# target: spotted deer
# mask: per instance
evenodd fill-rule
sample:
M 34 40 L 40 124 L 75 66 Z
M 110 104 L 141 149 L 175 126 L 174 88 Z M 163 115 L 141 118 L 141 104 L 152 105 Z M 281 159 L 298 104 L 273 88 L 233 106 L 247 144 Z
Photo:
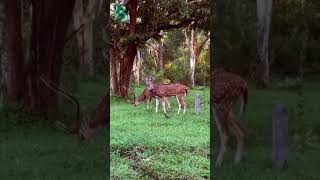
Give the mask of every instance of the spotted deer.
M 237 75 L 221 70 L 217 70 L 212 72 L 211 87 L 212 91 L 211 96 L 212 109 L 213 117 L 216 122 L 220 136 L 220 146 L 219 151 L 216 162 L 216 166 L 220 166 L 222 163 L 224 154 L 226 151 L 226 147 L 231 131 L 236 138 L 237 142 L 237 148 L 235 157 L 234 161 L 235 165 L 241 161 L 244 145 L 245 131 L 241 126 L 239 121 L 234 114 L 232 110 L 236 103 L 240 100 L 241 104 L 241 113 L 244 111 L 247 103 L 248 91 L 247 82 Z
M 150 109 L 151 107 L 152 99 L 153 97 L 150 91 L 145 88 L 142 93 L 141 93 L 137 99 L 135 99 L 134 105 L 136 106 L 145 101 L 146 101 L 147 105 L 147 109 Z M 156 113 L 158 112 L 159 100 L 159 98 L 155 97 L 153 98 L 156 98 Z M 168 98 L 165 98 L 166 103 L 168 107 L 169 109 L 170 107 L 170 103 Z
M 186 102 L 184 98 L 186 97 L 188 89 L 187 86 L 183 85 L 179 83 L 169 84 L 155 84 L 153 83 L 154 77 L 150 76 L 148 77 L 143 77 L 143 79 L 145 82 L 147 91 L 149 91 L 153 97 L 159 98 L 162 104 L 163 110 L 165 115 L 167 114 L 166 111 L 166 102 L 168 101 L 168 97 L 176 96 L 179 105 L 178 114 L 179 114 L 181 110 L 181 106 L 183 106 L 184 110 L 183 111 L 184 114 L 186 111 L 186 106 L 187 106 Z

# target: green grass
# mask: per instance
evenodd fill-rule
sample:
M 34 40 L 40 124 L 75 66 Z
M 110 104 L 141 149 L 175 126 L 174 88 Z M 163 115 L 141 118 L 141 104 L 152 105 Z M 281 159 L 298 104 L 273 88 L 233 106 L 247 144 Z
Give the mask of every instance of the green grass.
M 96 139 L 91 142 L 81 142 L 77 136 L 67 135 L 63 132 L 57 129 L 46 120 L 33 115 L 3 108 L 0 114 L 0 179 L 7 180 L 15 180 L 19 179 L 32 180 L 56 180 L 60 179 L 63 180 L 67 179 L 80 180 L 105 180 L 109 176 L 105 173 L 107 168 L 106 140 L 103 131 L 99 132 Z M 89 113 L 101 99 L 105 93 L 105 81 L 101 80 L 82 80 L 79 84 L 79 91 L 74 94 L 78 97 L 84 111 Z M 75 111 L 66 111 L 65 113 L 72 117 Z
M 320 96 L 319 92 L 320 88 L 320 84 L 315 81 L 311 82 L 306 82 L 303 90 L 305 100 L 303 104 L 304 117 L 300 119 L 297 115 L 298 108 L 297 107 L 299 99 L 295 91 L 275 88 L 264 90 L 257 90 L 253 87 L 250 88 L 249 97 L 249 104 L 246 112 L 243 118 L 244 123 L 249 132 L 249 139 L 245 148 L 245 155 L 243 161 L 238 165 L 233 165 L 233 161 L 235 152 L 229 147 L 222 167 L 214 169 L 213 177 L 219 180 L 236 180 L 240 179 L 251 180 L 265 180 L 276 179 L 287 180 L 320 179 L 319 165 L 320 159 L 319 153 L 320 151 L 320 127 L 319 114 L 320 106 L 319 104 Z M 271 155 L 272 151 L 272 121 L 271 117 L 272 105 L 277 100 L 282 100 L 289 106 L 289 121 L 290 143 L 288 169 L 281 171 L 272 169 Z M 311 134 L 303 136 L 310 130 L 313 130 Z M 217 141 L 213 144 L 217 147 Z M 293 138 L 294 134 L 297 138 Z
M 162 112 L 162 106 L 159 106 L 160 113 L 155 113 L 155 102 L 153 102 L 152 110 L 147 110 L 145 103 L 135 107 L 131 104 L 113 97 L 111 99 L 111 177 L 114 179 L 152 179 L 208 179 L 210 170 L 209 163 L 210 126 L 209 113 L 209 89 L 205 88 L 201 90 L 190 90 L 187 97 L 188 108 L 186 114 L 177 115 L 178 106 L 175 97 L 171 99 L 170 119 L 166 119 Z M 198 116 L 194 114 L 194 97 L 196 93 L 202 94 L 202 113 Z M 136 88 L 136 94 L 140 94 L 143 88 Z

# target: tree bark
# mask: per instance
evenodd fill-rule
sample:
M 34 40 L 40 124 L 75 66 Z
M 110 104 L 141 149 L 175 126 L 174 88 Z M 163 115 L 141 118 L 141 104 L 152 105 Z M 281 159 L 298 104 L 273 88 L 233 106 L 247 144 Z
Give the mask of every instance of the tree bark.
M 120 64 L 120 72 L 119 77 L 118 90 L 117 95 L 125 98 L 128 96 L 128 92 L 130 83 L 131 71 L 133 67 L 133 63 L 135 58 L 137 49 L 137 45 L 134 43 L 130 43 L 132 44 L 129 44 L 122 60 Z
M 74 9 L 73 14 L 74 28 L 76 29 L 81 28 L 77 33 L 76 35 L 79 53 L 79 55 L 80 65 L 79 65 L 81 72 L 85 72 L 90 74 L 91 75 L 95 74 L 94 73 L 93 48 L 93 22 L 95 18 L 95 12 L 97 11 L 96 2 L 92 0 L 87 1 L 87 5 L 86 3 L 85 5 L 83 0 L 76 0 L 75 8 Z
M 25 84 L 24 75 L 24 59 L 22 46 L 21 25 L 21 5 L 19 0 L 5 0 L 3 4 L 4 5 L 3 30 L 1 37 L 3 41 L 3 48 L 1 52 L 1 75 L 3 86 L 2 92 L 5 99 L 11 102 L 22 103 L 22 99 L 23 97 Z
M 110 97 L 108 93 L 106 94 L 102 100 L 97 106 L 93 112 L 87 116 L 87 120 L 88 118 L 90 121 L 89 126 L 90 124 L 90 128 L 95 129 L 102 128 L 100 127 L 105 127 L 109 126 L 109 118 L 110 120 L 109 113 L 109 106 L 108 108 L 109 102 L 109 97 Z
M 137 50 L 137 54 L 134 62 L 133 69 L 133 73 L 135 84 L 140 85 L 140 69 L 142 65 L 143 60 L 142 55 L 140 50 Z
M 165 52 L 163 39 L 160 39 L 158 42 L 158 46 L 159 56 L 158 54 L 159 62 L 159 70 L 163 70 L 164 58 L 164 52 Z
M 195 70 L 196 54 L 196 41 L 195 36 L 194 29 L 191 30 L 190 47 L 190 80 L 193 88 L 195 85 Z
M 130 42 L 128 45 L 123 58 L 120 63 L 120 68 L 119 81 L 117 95 L 125 98 L 128 96 L 128 92 L 130 81 L 131 73 L 133 66 L 133 65 L 137 50 L 137 46 L 136 42 Z M 128 6 L 128 9 L 130 13 L 130 20 L 129 29 L 130 35 L 134 35 L 136 31 L 137 8 L 137 0 L 131 0 Z
M 58 95 L 49 88 L 44 85 L 40 80 L 41 77 L 46 80 L 59 86 L 60 82 L 61 69 L 62 67 L 65 38 L 70 20 L 71 20 L 73 7 L 75 2 L 74 0 L 67 1 L 59 0 L 36 0 L 32 1 L 33 6 L 31 44 L 30 62 L 28 65 L 28 87 L 29 93 L 27 97 L 26 97 L 29 108 L 34 111 L 48 115 L 48 113 L 54 111 L 56 109 L 58 100 Z
M 4 46 L 3 42 L 4 24 L 5 15 L 4 12 L 4 3 L 2 0 L 0 3 L 0 106 L 1 104 L 3 99 L 3 95 L 4 85 L 2 71 L 2 58 L 1 54 L 3 54 L 3 50 Z
M 202 52 L 203 51 L 206 44 L 209 40 L 210 37 L 208 36 L 210 35 L 206 36 L 205 40 L 201 43 L 200 43 L 197 41 L 195 41 L 194 50 L 195 54 L 195 58 L 196 64 L 200 64 L 200 56 Z
M 272 0 L 257 0 L 257 6 L 258 26 L 257 37 L 258 59 L 256 75 L 257 75 L 257 87 L 260 88 L 265 88 L 268 84 L 270 79 L 269 76 L 269 36 L 270 26 L 271 16 L 272 4 Z
M 112 93 L 116 93 L 118 90 L 118 85 L 117 68 L 117 48 L 114 42 L 110 46 L 110 77 L 110 82 L 111 88 L 110 86 L 111 92 Z

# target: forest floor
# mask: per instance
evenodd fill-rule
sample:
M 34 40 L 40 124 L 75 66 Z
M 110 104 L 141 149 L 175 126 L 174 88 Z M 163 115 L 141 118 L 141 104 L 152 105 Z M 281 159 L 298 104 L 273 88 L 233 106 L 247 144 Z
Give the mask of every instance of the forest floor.
M 129 103 L 114 97 L 111 98 L 111 155 L 111 175 L 112 179 L 205 179 L 209 178 L 210 168 L 209 158 L 210 132 L 210 120 L 209 122 L 210 113 L 209 109 L 210 93 L 209 88 L 188 90 L 187 101 L 188 106 L 186 114 L 176 115 L 178 107 L 175 96 L 170 100 L 171 108 L 169 115 L 172 118 L 166 119 L 163 114 L 162 106 L 159 105 L 159 113 L 155 113 L 155 99 L 153 102 L 151 111 L 146 109 L 146 104 L 144 103 L 136 107 Z M 202 111 L 198 116 L 194 114 L 194 98 L 196 93 L 201 93 Z M 143 90 L 141 86 L 140 88 L 135 88 L 135 94 L 139 95 Z
M 249 135 L 247 144 L 245 148 L 245 155 L 243 161 L 237 166 L 233 165 L 233 161 L 235 153 L 231 150 L 226 154 L 224 163 L 221 168 L 214 168 L 215 174 L 211 175 L 217 179 L 222 180 L 237 180 L 241 179 L 250 180 L 273 180 L 277 179 L 286 180 L 300 180 L 304 179 L 309 180 L 320 180 L 319 166 L 320 158 L 319 154 L 320 150 L 320 123 L 319 119 L 320 115 L 320 96 L 319 92 L 320 88 L 320 83 L 315 81 L 305 83 L 303 108 L 304 115 L 298 115 L 301 110 L 298 106 L 300 97 L 297 94 L 296 90 L 288 89 L 273 88 L 265 90 L 256 90 L 254 87 L 250 88 L 248 106 L 243 118 L 244 125 L 248 129 Z M 275 170 L 271 168 L 272 138 L 272 123 L 271 114 L 273 103 L 277 100 L 282 100 L 289 106 L 289 122 L 290 144 L 288 167 L 286 170 L 282 171 Z
M 15 180 L 20 179 L 29 180 L 34 180 L 38 179 L 45 180 L 53 179 L 88 180 L 105 180 L 109 176 L 106 174 L 107 154 L 106 138 L 103 130 L 99 132 L 96 139 L 91 142 L 86 143 L 80 141 L 79 137 L 66 134 L 49 123 L 48 120 L 40 118 L 37 116 L 19 112 L 13 109 L 3 108 L 0 112 L 0 179 L 7 180 Z M 79 91 L 74 94 L 79 99 L 83 113 L 89 112 L 99 103 L 106 92 L 105 80 L 92 78 L 94 79 L 86 79 L 82 80 L 78 87 Z M 69 102 L 65 102 L 63 108 L 66 116 L 74 116 L 74 106 Z

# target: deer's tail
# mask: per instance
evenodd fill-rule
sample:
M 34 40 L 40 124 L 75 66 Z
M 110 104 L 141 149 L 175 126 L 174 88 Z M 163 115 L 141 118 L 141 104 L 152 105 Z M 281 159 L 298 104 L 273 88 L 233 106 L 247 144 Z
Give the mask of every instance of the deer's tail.
M 187 96 L 188 90 L 187 88 L 185 92 L 185 98 Z

